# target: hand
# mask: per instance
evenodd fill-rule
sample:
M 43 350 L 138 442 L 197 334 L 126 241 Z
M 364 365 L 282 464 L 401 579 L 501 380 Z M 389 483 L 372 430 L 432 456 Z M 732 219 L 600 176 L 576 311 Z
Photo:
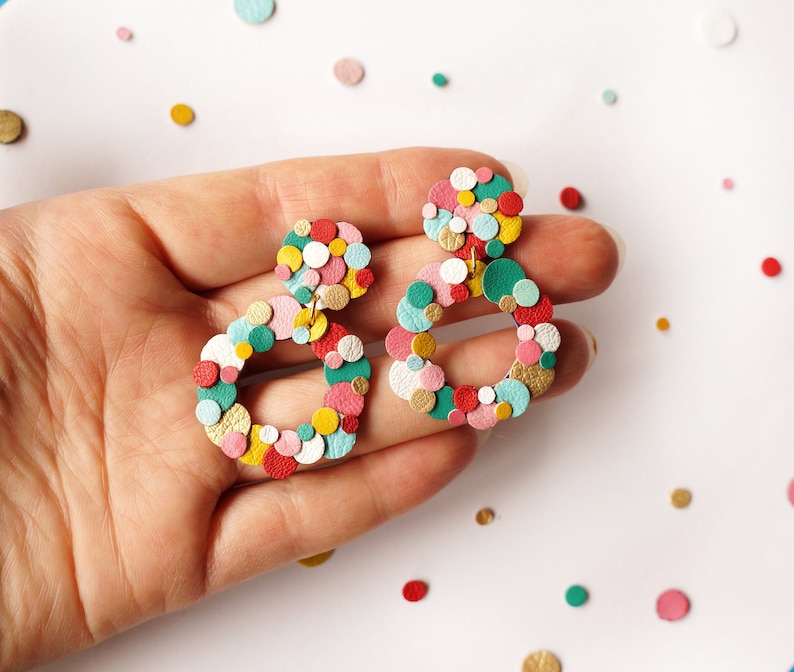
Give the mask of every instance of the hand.
M 299 218 L 345 220 L 359 227 L 373 253 L 374 287 L 335 317 L 366 342 L 380 340 L 395 322 L 395 306 L 423 264 L 449 256 L 423 234 L 420 211 L 430 186 L 459 166 L 487 166 L 504 175 L 508 171 L 488 157 L 464 151 L 413 149 L 373 155 L 289 161 L 255 168 L 75 194 L 0 212 L 0 333 L 4 347 L 0 357 L 1 498 L 0 668 L 26 668 L 85 647 L 156 615 L 182 608 L 207 594 L 297 559 L 333 548 L 429 499 L 467 465 L 478 445 L 475 431 L 416 414 L 388 388 L 389 357 L 373 358 L 372 385 L 352 458 L 329 469 L 303 472 L 283 481 L 260 482 L 265 472 L 227 458 L 207 437 L 194 415 L 195 389 L 190 373 L 205 342 L 243 313 L 252 301 L 287 293 L 272 271 L 284 235 Z M 555 304 L 589 298 L 605 290 L 615 275 L 619 257 L 612 237 L 598 224 L 574 216 L 529 216 L 521 239 L 507 249 Z M 254 420 L 290 428 L 307 421 L 327 386 L 316 368 L 251 390 L 243 400 Z M 454 380 L 483 385 L 499 379 L 513 362 L 514 328 L 442 347 L 434 358 Z M 575 324 L 557 321 L 564 342 L 558 354 L 557 380 L 546 398 L 566 392 L 582 377 L 589 363 L 589 339 Z M 308 347 L 279 344 L 261 359 L 269 369 L 314 359 Z M 482 298 L 448 310 L 457 319 L 496 311 Z

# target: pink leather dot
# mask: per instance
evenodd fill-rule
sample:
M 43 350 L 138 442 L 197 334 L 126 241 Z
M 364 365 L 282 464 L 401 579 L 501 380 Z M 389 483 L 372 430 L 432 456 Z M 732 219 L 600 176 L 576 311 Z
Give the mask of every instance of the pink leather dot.
M 416 334 L 408 331 L 401 326 L 396 326 L 389 331 L 385 340 L 385 346 L 388 354 L 394 359 L 405 361 L 413 353 L 411 345 Z
M 222 381 L 228 384 L 231 384 L 236 382 L 238 378 L 239 372 L 237 368 L 233 366 L 226 366 L 221 370 L 220 375 Z
M 489 429 L 497 424 L 498 419 L 494 411 L 496 403 L 490 404 L 479 404 L 474 410 L 469 412 L 466 416 L 469 425 L 476 429 L 481 430 Z
M 290 268 L 285 264 L 280 264 L 275 267 L 274 272 L 277 278 L 283 281 L 290 279 L 292 272 Z
M 445 380 L 445 374 L 443 370 L 440 366 L 432 364 L 428 364 L 421 369 L 419 373 L 419 381 L 422 387 L 429 391 L 435 392 L 439 390 L 444 386 Z
M 247 440 L 246 436 L 239 432 L 228 432 L 221 440 L 221 450 L 230 458 L 236 459 L 243 455 L 247 449 Z
M 662 620 L 675 621 L 682 619 L 688 612 L 690 608 L 690 604 L 688 599 L 685 594 L 678 590 L 667 590 L 658 597 L 656 608 L 657 613 Z
M 518 337 L 520 341 L 528 341 L 533 339 L 534 335 L 534 329 L 531 325 L 523 324 L 518 327 L 517 332 Z
M 296 454 L 301 450 L 302 443 L 296 432 L 292 430 L 284 430 L 273 446 L 277 451 L 280 454 L 286 457 L 294 456 Z
M 475 171 L 475 175 L 479 183 L 486 183 L 490 182 L 493 177 L 493 171 L 489 168 L 485 167 L 481 167 Z
M 319 272 L 314 269 L 310 269 L 305 271 L 302 277 L 302 280 L 304 284 L 311 287 L 319 285 L 321 281 L 321 277 Z
M 422 209 L 422 214 L 423 218 L 428 219 L 432 219 L 436 217 L 438 213 L 438 209 L 436 205 L 432 203 L 426 203 Z
M 521 342 L 517 347 L 515 352 L 516 357 L 524 366 L 531 366 L 538 363 L 541 354 L 541 349 L 538 343 L 532 340 Z
M 452 425 L 457 426 L 462 425 L 466 423 L 466 414 L 459 409 L 454 409 L 447 415 L 448 422 Z
M 344 361 L 341 355 L 336 351 L 331 351 L 326 354 L 324 360 L 325 364 L 331 369 L 335 370 L 340 368 L 343 365 Z

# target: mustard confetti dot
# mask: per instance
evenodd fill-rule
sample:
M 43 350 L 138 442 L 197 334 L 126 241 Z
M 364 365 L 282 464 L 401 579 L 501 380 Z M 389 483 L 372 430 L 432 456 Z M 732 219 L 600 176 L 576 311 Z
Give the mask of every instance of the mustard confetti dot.
M 9 144 L 15 142 L 21 137 L 23 130 L 23 123 L 21 118 L 16 114 L 8 110 L 0 110 L 0 143 L 5 144 Z
M 420 357 L 424 359 L 428 359 L 433 356 L 436 350 L 436 342 L 434 337 L 427 332 L 421 332 L 414 337 L 411 343 L 412 352 Z
M 188 105 L 182 104 L 176 104 L 171 109 L 171 118 L 176 124 L 184 126 L 193 122 L 194 118 L 194 112 Z
M 334 552 L 334 549 L 324 552 L 298 560 L 297 562 L 302 565 L 308 567 L 315 567 L 327 561 L 331 556 Z
M 260 433 L 261 425 L 254 424 L 251 428 L 249 439 L 249 445 L 247 450 L 242 456 L 238 458 L 241 462 L 251 466 L 262 466 L 265 452 L 272 446 L 261 440 Z
M 691 502 L 692 496 L 690 491 L 682 488 L 674 489 L 670 494 L 670 503 L 676 508 L 680 509 L 688 507 Z
M 522 672 L 561 672 L 561 665 L 558 659 L 551 652 L 544 650 L 539 650 L 531 653 L 525 660 L 522 668 Z
M 476 522 L 480 525 L 487 525 L 494 521 L 495 515 L 493 510 L 489 508 L 481 508 L 476 514 L 475 518 Z
M 334 409 L 324 407 L 315 411 L 312 417 L 311 424 L 318 434 L 325 435 L 333 434 L 339 426 L 339 417 Z
M 508 402 L 502 401 L 497 404 L 494 410 L 495 415 L 499 420 L 503 420 L 507 419 L 511 417 L 513 413 L 512 406 Z
M 668 319 L 664 317 L 660 317 L 656 322 L 656 326 L 659 331 L 665 331 L 669 329 L 670 325 Z

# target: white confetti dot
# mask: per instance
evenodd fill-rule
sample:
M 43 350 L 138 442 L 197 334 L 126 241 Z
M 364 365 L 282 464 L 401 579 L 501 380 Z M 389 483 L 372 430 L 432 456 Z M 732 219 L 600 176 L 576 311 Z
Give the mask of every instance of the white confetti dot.
M 451 219 L 448 225 L 451 230 L 456 233 L 464 233 L 468 226 L 468 222 L 464 218 L 456 216 Z
M 459 167 L 454 170 L 450 176 L 450 183 L 457 191 L 472 190 L 477 184 L 476 172 L 467 167 Z
M 354 362 L 360 360 L 364 354 L 363 349 L 363 344 L 360 338 L 354 335 L 349 334 L 341 338 L 337 346 L 337 350 L 345 362 Z
M 465 281 L 469 272 L 466 264 L 461 258 L 452 258 L 442 263 L 439 271 L 442 279 L 449 284 L 459 284 Z
M 490 404 L 494 402 L 496 395 L 494 388 L 490 386 L 485 386 L 478 389 L 478 399 L 480 403 L 485 404 Z
M 278 439 L 279 435 L 279 430 L 275 427 L 271 425 L 265 425 L 259 430 L 259 434 L 260 440 L 264 443 L 273 445 Z
M 308 441 L 303 441 L 301 449 L 298 453 L 293 456 L 296 461 L 301 464 L 313 464 L 320 460 L 324 453 L 325 449 L 325 445 L 322 434 L 317 433 L 313 438 Z
M 713 47 L 723 47 L 729 45 L 736 39 L 737 33 L 737 27 L 733 17 L 723 10 L 718 9 L 714 9 L 705 14 L 701 20 L 701 34 L 704 40 Z
M 328 247 L 322 243 L 317 241 L 312 241 L 306 245 L 302 252 L 304 261 L 310 268 L 315 269 L 323 267 L 328 261 L 330 254 Z

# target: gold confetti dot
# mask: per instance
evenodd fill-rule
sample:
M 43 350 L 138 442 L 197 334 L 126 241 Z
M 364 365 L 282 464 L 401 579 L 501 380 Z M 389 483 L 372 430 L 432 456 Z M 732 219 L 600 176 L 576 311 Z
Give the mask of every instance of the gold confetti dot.
M 230 432 L 239 432 L 247 436 L 251 429 L 251 419 L 247 410 L 240 403 L 234 403 L 222 416 L 217 424 L 209 426 L 205 426 L 205 431 L 210 440 L 216 445 L 220 447 L 223 436 Z
M 409 402 L 411 409 L 418 413 L 428 413 L 433 410 L 436 404 L 436 395 L 432 392 L 421 388 L 417 388 L 412 393 Z
M 475 517 L 476 522 L 480 525 L 486 525 L 491 523 L 494 519 L 495 515 L 493 510 L 489 508 L 483 508 L 478 511 Z
M 179 125 L 189 125 L 194 119 L 194 112 L 188 105 L 182 104 L 177 104 L 172 107 L 171 112 L 171 117 L 174 122 Z
M 362 376 L 356 376 L 351 382 L 351 387 L 354 394 L 361 396 L 365 395 L 369 390 L 369 383 L 368 379 Z
M 269 323 L 273 315 L 273 308 L 265 301 L 256 301 L 249 306 L 246 312 L 246 319 L 253 325 L 265 325 Z
M 453 252 L 463 247 L 465 240 L 464 234 L 455 232 L 448 226 L 444 226 L 439 233 L 439 243 L 444 250 L 451 252 Z
M 235 347 L 235 354 L 241 359 L 245 360 L 251 357 L 253 353 L 253 348 L 250 343 L 244 342 L 240 342 Z
M 500 420 L 506 420 L 512 416 L 513 410 L 511 406 L 508 402 L 502 401 L 497 404 L 494 410 L 496 417 Z
M 5 144 L 9 144 L 14 142 L 19 139 L 22 134 L 23 128 L 23 123 L 21 118 L 14 113 L 8 110 L 0 110 L 0 143 Z
M 528 387 L 532 397 L 539 397 L 549 389 L 555 378 L 555 369 L 544 369 L 538 364 L 527 366 L 516 360 L 510 370 L 510 378 L 518 380 Z
M 457 196 L 458 202 L 465 207 L 468 207 L 474 204 L 476 198 L 473 192 L 468 190 L 464 190 L 459 192 Z
M 669 329 L 670 325 L 668 318 L 662 317 L 656 321 L 656 325 L 657 329 L 661 331 L 665 331 Z
M 670 503 L 676 508 L 685 508 L 691 503 L 692 496 L 690 491 L 679 487 L 670 493 Z
M 499 307 L 501 311 L 507 313 L 511 313 L 515 311 L 517 307 L 517 303 L 515 298 L 510 295 L 504 295 L 499 301 Z
M 559 661 L 550 651 L 540 650 L 531 653 L 525 660 L 523 666 L 523 672 L 561 672 L 561 665 Z
M 439 321 L 443 314 L 443 309 L 438 303 L 432 303 L 425 307 L 424 312 L 425 317 L 429 320 L 434 323 Z
M 314 567 L 324 563 L 329 559 L 334 552 L 334 549 L 304 558 L 297 561 L 300 564 L 307 567 Z
M 412 339 L 411 346 L 413 353 L 424 359 L 428 359 L 433 356 L 436 350 L 436 342 L 434 337 L 428 332 L 420 332 Z
M 335 238 L 328 244 L 329 251 L 332 256 L 338 257 L 342 257 L 345 253 L 347 249 L 347 243 L 343 239 L 339 238 Z
M 497 211 L 498 207 L 497 200 L 492 198 L 485 198 L 480 204 L 480 208 L 481 212 L 488 214 L 492 214 Z
M 324 293 L 323 298 L 329 309 L 334 310 L 341 310 L 350 302 L 351 294 L 349 290 L 346 286 L 339 284 L 335 284 L 327 287 Z

